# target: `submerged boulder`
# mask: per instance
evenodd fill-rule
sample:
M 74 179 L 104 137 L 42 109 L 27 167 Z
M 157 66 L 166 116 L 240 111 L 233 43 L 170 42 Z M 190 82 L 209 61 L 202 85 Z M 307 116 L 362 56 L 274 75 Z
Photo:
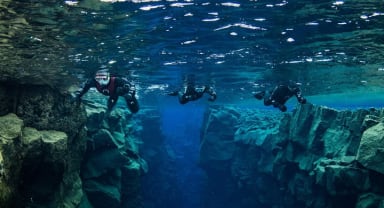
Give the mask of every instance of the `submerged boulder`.
M 368 169 L 376 171 L 384 175 L 384 123 L 381 122 L 366 130 L 365 131 L 362 136 L 357 155 L 357 159 L 362 165 Z
M 15 115 L 15 114 L 12 113 L 1 117 L 0 124 L 0 138 L 2 141 L 2 143 L 5 143 L 18 137 L 21 136 L 22 129 L 24 125 L 24 124 L 23 120 L 22 120 Z

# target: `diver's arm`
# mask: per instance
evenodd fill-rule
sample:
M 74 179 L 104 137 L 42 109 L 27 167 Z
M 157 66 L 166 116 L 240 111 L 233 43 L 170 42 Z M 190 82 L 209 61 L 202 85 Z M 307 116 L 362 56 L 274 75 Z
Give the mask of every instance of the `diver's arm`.
M 132 97 L 134 97 L 136 93 L 136 89 L 134 84 L 128 81 L 127 79 L 123 78 L 117 78 L 117 77 L 115 78 L 116 92 L 118 96 L 122 96 L 127 94 Z
M 139 105 L 136 96 L 136 88 L 133 82 L 131 82 L 124 78 L 116 78 L 117 84 L 117 88 L 116 90 L 118 94 L 116 95 L 121 96 L 123 96 L 125 99 L 128 107 L 131 113 L 137 113 L 139 110 Z
M 78 91 L 76 93 L 76 97 L 81 98 L 84 94 L 88 92 L 91 87 L 95 87 L 96 85 L 95 80 L 93 79 L 88 79 L 84 84 L 82 88 Z

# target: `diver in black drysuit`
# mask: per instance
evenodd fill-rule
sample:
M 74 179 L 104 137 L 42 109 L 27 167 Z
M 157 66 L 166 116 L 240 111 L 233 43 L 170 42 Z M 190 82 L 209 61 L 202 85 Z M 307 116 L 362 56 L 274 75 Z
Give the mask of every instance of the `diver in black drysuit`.
M 213 88 L 209 86 L 207 86 L 197 87 L 192 84 L 187 84 L 182 91 L 178 90 L 179 91 L 175 91 L 168 93 L 167 94 L 167 95 L 174 96 L 178 96 L 180 104 L 185 104 L 189 102 L 190 101 L 194 101 L 199 99 L 200 98 L 206 93 L 210 95 L 209 101 L 215 101 L 217 97 L 217 95 Z
M 296 96 L 297 99 L 299 103 L 304 104 L 308 101 L 302 96 L 301 91 L 301 90 L 298 84 L 293 82 L 288 83 L 290 84 L 284 84 L 278 85 L 271 91 L 261 91 L 254 93 L 254 97 L 259 100 L 264 99 L 264 105 L 267 106 L 273 105 L 275 108 L 279 108 L 281 112 L 286 112 L 287 108 L 285 104 L 291 97 Z
M 91 87 L 95 87 L 97 90 L 99 92 L 106 96 L 109 96 L 108 100 L 107 105 L 108 112 L 110 112 L 117 102 L 119 96 L 125 97 L 124 98 L 131 113 L 137 113 L 139 110 L 139 106 L 136 96 L 135 98 L 136 90 L 134 84 L 130 82 L 125 78 L 111 76 L 109 72 L 105 70 L 99 70 L 95 75 L 95 77 L 86 81 L 82 89 L 76 93 L 75 100 L 80 103 L 82 97 Z

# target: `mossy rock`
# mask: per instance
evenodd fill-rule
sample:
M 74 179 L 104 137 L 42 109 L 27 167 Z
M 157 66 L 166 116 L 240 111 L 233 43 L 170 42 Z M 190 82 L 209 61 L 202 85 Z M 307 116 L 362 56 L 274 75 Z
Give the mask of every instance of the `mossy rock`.
M 43 137 L 42 136 L 41 132 L 35 129 L 36 128 L 25 127 L 22 132 L 22 140 L 23 144 L 30 144 L 37 141 L 41 141 L 39 140 Z
M 0 136 L 2 139 L 9 140 L 19 137 L 21 135 L 22 129 L 24 124 L 23 121 L 14 114 L 11 113 L 4 116 L 0 117 Z

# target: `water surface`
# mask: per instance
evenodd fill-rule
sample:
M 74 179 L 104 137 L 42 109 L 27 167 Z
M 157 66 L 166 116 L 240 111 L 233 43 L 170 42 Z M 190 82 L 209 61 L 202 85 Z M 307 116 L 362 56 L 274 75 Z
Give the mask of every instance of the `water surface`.
M 26 83 L 48 84 L 57 87 L 70 83 L 80 83 L 99 69 L 106 68 L 117 74 L 128 76 L 138 84 L 140 97 L 143 103 L 162 92 L 181 85 L 186 75 L 194 74 L 197 84 L 210 84 L 215 86 L 219 95 L 218 102 L 233 104 L 249 99 L 252 91 L 258 90 L 260 86 L 270 85 L 283 80 L 294 80 L 303 84 L 303 90 L 306 95 L 324 95 L 336 93 L 362 93 L 367 92 L 382 93 L 384 68 L 382 55 L 383 47 L 383 3 L 376 1 L 270 1 L 248 0 L 220 2 L 198 1 L 107 1 L 86 0 L 57 2 L 47 1 L 11 1 L 2 3 L 6 6 L 1 24 L 2 54 L 1 71 L 3 80 L 19 80 Z

